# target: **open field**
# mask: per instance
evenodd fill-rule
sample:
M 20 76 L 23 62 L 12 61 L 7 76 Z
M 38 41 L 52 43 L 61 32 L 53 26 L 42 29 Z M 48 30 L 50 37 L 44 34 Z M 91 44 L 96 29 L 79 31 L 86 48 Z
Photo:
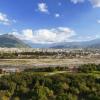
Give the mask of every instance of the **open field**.
M 41 67 L 46 66 L 44 67 L 49 66 L 64 66 L 75 65 L 86 64 L 91 63 L 100 64 L 100 59 L 90 58 L 82 58 L 78 59 L 75 58 L 71 59 L 0 59 L 0 66 L 15 66 L 19 67 L 24 66 L 29 67 L 27 68 L 34 66 L 39 67 L 43 66 Z
M 87 64 L 91 63 L 100 64 L 100 50 L 98 49 L 19 49 L 13 48 L 9 49 L 2 48 L 0 50 L 0 67 L 18 67 L 23 68 L 40 67 L 54 67 L 61 66 L 59 67 L 66 66 L 77 66 L 83 64 Z

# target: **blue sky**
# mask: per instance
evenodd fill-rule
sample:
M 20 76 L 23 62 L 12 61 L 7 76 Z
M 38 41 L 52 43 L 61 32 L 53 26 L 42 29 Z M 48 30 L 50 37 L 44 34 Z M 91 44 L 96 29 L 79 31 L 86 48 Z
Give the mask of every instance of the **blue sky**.
M 7 33 L 17 35 L 15 36 L 23 40 L 28 41 L 32 43 L 52 43 L 59 42 L 76 41 L 80 41 L 91 40 L 96 38 L 100 38 L 100 0 L 0 0 L 0 34 L 5 34 Z

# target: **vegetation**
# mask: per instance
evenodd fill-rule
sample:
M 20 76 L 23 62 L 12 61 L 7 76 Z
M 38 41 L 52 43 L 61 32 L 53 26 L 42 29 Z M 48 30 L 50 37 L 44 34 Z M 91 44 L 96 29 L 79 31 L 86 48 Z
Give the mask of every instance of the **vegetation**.
M 9 58 L 11 59 L 14 58 L 22 58 L 20 59 L 25 58 L 46 58 L 51 57 L 52 58 L 57 56 L 57 53 L 49 52 L 41 52 L 35 51 L 37 52 L 11 52 L 5 53 L 7 52 L 1 52 L 0 54 L 0 58 L 7 58 L 5 59 Z
M 47 67 L 35 68 L 30 68 L 23 70 L 26 72 L 53 72 L 60 71 L 64 71 L 68 70 L 68 67 L 61 67 L 57 66 L 59 67 Z
M 25 49 L 24 47 L 19 49 L 17 48 L 13 48 L 7 49 L 9 48 L 4 49 L 6 48 L 1 48 L 0 51 L 0 58 L 4 58 L 8 59 L 9 57 L 10 59 L 17 58 L 15 59 L 20 58 L 20 59 L 23 58 L 27 58 L 25 59 L 30 58 L 30 59 L 33 58 L 31 59 L 35 58 L 39 58 L 37 59 L 42 58 L 55 58 L 59 59 L 57 58 L 61 59 L 64 58 L 62 59 L 67 58 L 100 58 L 100 50 L 96 49 L 81 49 L 83 50 L 79 49 L 81 50 L 77 49 L 35 49 L 27 48 Z
M 100 63 L 99 65 L 93 64 L 84 64 L 86 65 L 81 65 L 78 69 L 79 72 L 90 73 L 88 72 L 100 71 Z
M 76 73 L 71 73 L 65 72 L 67 73 L 59 74 L 49 75 L 49 74 L 45 76 L 46 75 L 41 73 L 33 74 L 35 73 L 31 71 L 27 71 L 20 73 L 19 73 L 3 76 L 0 79 L 0 100 L 37 100 L 100 100 L 100 65 L 89 64 L 87 65 L 83 65 L 78 68 L 78 72 Z M 98 75 L 95 75 L 94 72 L 98 72 Z M 49 72 L 52 70 L 50 68 L 50 70 Z M 60 68 L 55 68 L 58 69 Z M 46 69 L 45 71 L 47 71 Z

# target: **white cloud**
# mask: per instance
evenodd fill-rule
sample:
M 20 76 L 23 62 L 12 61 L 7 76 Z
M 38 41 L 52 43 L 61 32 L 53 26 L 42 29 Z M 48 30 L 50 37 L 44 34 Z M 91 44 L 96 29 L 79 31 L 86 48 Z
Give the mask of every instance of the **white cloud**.
M 61 14 L 57 13 L 55 15 L 56 18 L 60 17 L 60 15 Z
M 100 24 L 100 20 L 96 20 L 98 21 L 96 22 Z
M 89 0 L 93 6 L 94 7 L 100 7 L 100 0 Z
M 73 2 L 75 4 L 79 3 L 83 3 L 85 1 L 83 0 L 71 0 L 71 2 Z
M 5 25 L 9 25 L 10 24 L 10 20 L 8 19 L 6 14 L 0 13 L 0 23 Z
M 13 20 L 11 21 L 6 14 L 0 12 L 0 24 L 6 25 L 10 25 L 11 23 L 15 23 L 16 20 Z
M 76 35 L 76 34 L 72 29 L 65 27 L 57 27 L 59 28 L 45 29 L 41 29 L 33 31 L 34 30 L 28 29 L 23 30 L 20 32 L 13 32 L 9 34 L 13 34 L 17 36 L 16 37 L 20 38 L 20 39 L 29 41 L 33 43 L 48 43 L 46 44 L 51 43 L 66 42 L 67 41 L 72 37 Z
M 38 6 L 38 10 L 41 12 L 48 13 L 49 12 L 48 9 L 48 5 L 47 7 L 46 3 L 39 3 Z
M 96 7 L 100 7 L 100 0 L 87 0 L 88 1 L 91 3 L 94 8 Z M 82 3 L 86 1 L 86 0 L 70 0 L 71 2 L 75 4 L 80 3 Z

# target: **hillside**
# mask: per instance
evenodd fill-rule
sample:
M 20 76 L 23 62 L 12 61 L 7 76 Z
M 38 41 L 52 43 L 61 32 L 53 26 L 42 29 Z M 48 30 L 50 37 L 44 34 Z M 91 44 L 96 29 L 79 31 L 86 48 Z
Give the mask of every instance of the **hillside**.
M 28 48 L 29 46 L 19 39 L 14 36 L 15 35 L 3 34 L 5 35 L 0 35 L 0 47 L 4 47 L 13 48 Z

